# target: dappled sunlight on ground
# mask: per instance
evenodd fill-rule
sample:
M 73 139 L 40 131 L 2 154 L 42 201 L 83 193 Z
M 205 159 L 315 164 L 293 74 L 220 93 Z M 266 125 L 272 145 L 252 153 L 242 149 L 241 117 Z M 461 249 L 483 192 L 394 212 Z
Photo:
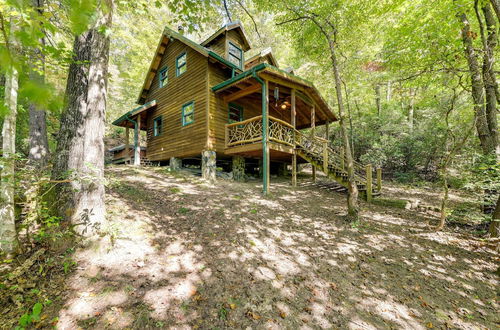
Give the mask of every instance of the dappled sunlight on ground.
M 432 233 L 427 230 L 427 218 L 412 211 L 364 204 L 363 222 L 352 225 L 343 221 L 345 195 L 322 190 L 303 180 L 295 190 L 283 179 L 272 185 L 272 196 L 263 199 L 258 182 L 242 183 L 219 181 L 212 186 L 189 174 L 170 173 L 163 169 L 135 169 L 131 167 L 114 167 L 107 170 L 110 183 L 107 203 L 109 222 L 104 229 L 105 237 L 77 251 L 78 269 L 69 282 L 71 291 L 60 314 L 59 328 L 66 329 L 80 327 L 115 328 L 254 328 L 279 329 L 347 328 L 354 329 L 450 327 L 461 328 L 493 328 L 499 321 L 495 291 L 498 284 L 493 253 L 484 249 L 470 248 L 471 240 L 452 233 Z

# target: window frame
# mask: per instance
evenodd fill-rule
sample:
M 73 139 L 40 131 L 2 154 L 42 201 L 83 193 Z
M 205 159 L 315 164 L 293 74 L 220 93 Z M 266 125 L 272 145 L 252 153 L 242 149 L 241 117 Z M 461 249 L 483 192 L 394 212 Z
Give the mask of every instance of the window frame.
M 158 137 L 158 136 L 162 135 L 163 129 L 163 120 L 161 115 L 153 119 L 153 135 L 154 137 Z M 160 127 L 159 132 L 157 131 L 158 127 L 158 126 L 157 122 L 160 121 Z
M 167 85 L 169 81 L 168 72 L 168 66 L 164 66 L 161 70 L 158 71 L 158 76 L 159 88 L 161 88 Z M 161 78 L 162 73 L 165 73 L 166 71 L 166 83 L 163 83 L 162 79 Z
M 242 48 L 238 46 L 238 45 L 230 41 L 228 41 L 227 60 L 233 64 L 235 65 L 237 64 L 233 63 L 230 59 L 232 55 L 234 57 L 237 58 L 235 56 L 231 54 L 230 47 L 231 49 L 231 46 L 239 50 L 240 53 L 239 64 L 238 66 L 241 70 L 244 62 L 244 56 Z
M 243 114 L 244 109 L 243 107 L 235 103 L 230 102 L 229 104 L 228 102 L 228 122 L 229 124 L 241 121 L 243 121 L 244 116 L 244 112 Z M 239 110 L 239 120 L 237 121 L 231 122 L 231 108 L 233 108 Z
M 191 102 L 185 103 L 182 107 L 182 125 L 183 127 L 191 124 L 194 123 L 195 102 L 193 101 L 189 101 Z M 188 113 L 185 112 L 185 108 L 186 108 L 191 105 L 192 105 L 192 111 Z M 192 113 L 192 121 L 188 122 L 186 122 L 186 116 L 191 115 Z
M 177 56 L 176 61 L 176 77 L 178 77 L 185 73 L 187 70 L 187 54 L 185 51 L 180 54 L 180 55 Z M 185 56 L 185 60 L 183 65 L 180 68 L 179 63 L 179 59 L 184 56 Z M 185 67 L 185 71 L 181 73 L 179 73 L 182 67 Z

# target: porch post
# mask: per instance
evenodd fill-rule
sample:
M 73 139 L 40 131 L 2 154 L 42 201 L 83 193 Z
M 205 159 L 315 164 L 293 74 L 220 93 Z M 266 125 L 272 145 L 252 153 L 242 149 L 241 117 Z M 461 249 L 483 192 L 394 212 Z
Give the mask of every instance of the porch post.
M 315 107 L 313 103 L 311 111 L 311 134 L 314 139 L 315 136 Z M 312 178 L 313 182 L 316 182 L 316 169 L 313 164 L 312 169 Z
M 140 146 L 139 137 L 141 121 L 141 115 L 139 114 L 135 123 L 134 132 L 134 165 L 139 167 L 140 163 Z
M 327 126 L 325 127 L 326 133 L 326 141 L 327 139 L 329 143 L 330 140 L 329 127 L 329 121 L 327 120 L 325 125 Z
M 130 140 L 130 136 L 129 127 L 126 127 L 125 134 L 125 163 L 128 161 L 130 161 L 130 148 L 129 144 Z
M 296 90 L 292 88 L 291 93 L 291 123 L 293 127 L 293 145 L 294 145 L 292 157 L 292 186 L 295 187 L 297 186 L 297 162 L 296 141 Z
M 268 138 L 268 101 L 269 103 L 268 94 L 268 81 L 264 79 L 264 83 L 262 85 L 262 135 L 263 157 L 263 192 L 266 196 L 269 192 L 270 165 L 269 153 Z

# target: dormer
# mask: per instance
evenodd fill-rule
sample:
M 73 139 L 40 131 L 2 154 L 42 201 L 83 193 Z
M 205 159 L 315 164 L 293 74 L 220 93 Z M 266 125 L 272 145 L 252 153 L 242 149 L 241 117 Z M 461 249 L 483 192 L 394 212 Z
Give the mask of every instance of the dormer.
M 200 45 L 207 48 L 234 64 L 243 70 L 244 68 L 244 53 L 251 48 L 247 39 L 243 28 L 240 22 L 236 21 L 227 24 L 217 31 Z
M 245 70 L 251 69 L 251 68 L 256 66 L 262 63 L 266 63 L 276 67 L 278 68 L 278 64 L 276 60 L 272 54 L 272 49 L 269 47 L 245 61 Z

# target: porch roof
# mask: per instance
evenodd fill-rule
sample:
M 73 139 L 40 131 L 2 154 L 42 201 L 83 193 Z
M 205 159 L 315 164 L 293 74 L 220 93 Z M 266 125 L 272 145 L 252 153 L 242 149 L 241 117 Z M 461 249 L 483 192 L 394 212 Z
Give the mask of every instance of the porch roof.
M 280 85 L 288 85 L 309 96 L 318 109 L 317 113 L 321 113 L 323 118 L 322 122 L 318 122 L 319 125 L 327 121 L 332 122 L 339 120 L 338 119 L 312 82 L 280 69 L 266 63 L 262 63 L 231 78 L 212 87 L 212 90 L 216 93 L 221 93 L 237 85 L 244 80 L 250 79 L 258 73 L 261 79 L 273 78 L 274 82 Z
M 131 118 L 133 121 L 133 117 L 137 117 L 137 115 L 150 109 L 151 109 L 157 105 L 157 104 L 156 100 L 153 100 L 133 109 L 121 116 L 119 118 L 112 122 L 112 125 L 123 127 L 126 127 L 133 128 L 134 126 L 131 121 Z M 145 127 L 142 125 L 141 123 L 141 127 Z

